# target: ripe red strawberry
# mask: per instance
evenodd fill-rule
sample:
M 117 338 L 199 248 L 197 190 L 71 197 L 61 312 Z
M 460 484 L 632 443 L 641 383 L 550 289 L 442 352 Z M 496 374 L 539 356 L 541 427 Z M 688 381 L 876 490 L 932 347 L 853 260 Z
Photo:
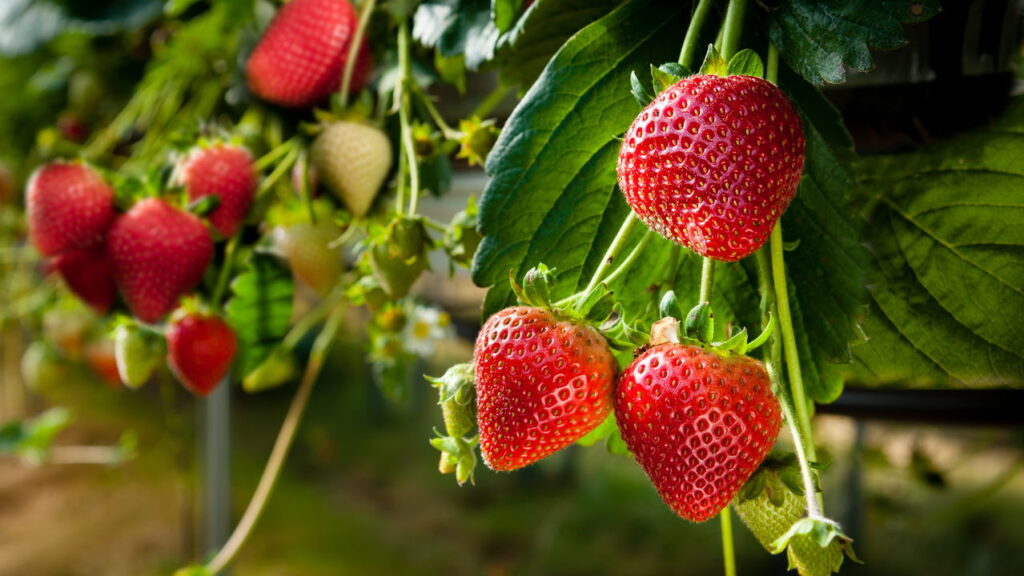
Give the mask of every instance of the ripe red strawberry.
M 357 13 L 348 0 L 293 0 L 283 6 L 269 26 L 250 57 L 247 67 L 247 79 L 250 89 L 260 98 L 281 106 L 293 108 L 307 108 L 322 102 L 339 89 L 351 41 L 357 27 Z M 366 85 L 370 69 L 370 47 L 364 40 L 357 57 L 351 82 L 351 92 L 357 92 Z
M 804 162 L 804 138 L 800 117 L 781 89 L 757 77 L 700 75 L 684 78 L 658 96 L 635 120 L 624 138 L 618 161 L 618 182 L 630 207 L 643 222 L 660 234 L 707 257 L 725 261 L 736 261 L 756 251 L 767 239 L 773 227 L 796 193 Z
M 474 354 L 474 367 L 481 451 L 484 460 L 493 470 L 514 470 L 538 461 L 573 443 L 602 422 L 611 410 L 611 396 L 616 370 L 616 364 L 604 338 L 591 327 L 556 318 L 551 312 L 540 308 L 517 306 L 496 313 L 484 324 L 477 339 Z
M 197 395 L 204 396 L 210 393 L 227 374 L 236 353 L 237 341 L 233 331 L 220 317 L 188 313 L 174 319 L 167 328 L 165 333 L 168 349 L 167 364 L 184 386 Z
M 113 277 L 112 269 L 105 245 L 101 243 L 87 248 L 71 251 L 56 257 L 53 261 L 53 265 L 70 290 L 99 314 L 106 314 L 114 304 L 117 296 L 117 290 Z
M 620 377 L 615 394 L 615 413 L 623 439 L 668 506 L 682 517 L 695 522 L 702 522 L 712 517 L 728 504 L 765 457 L 775 441 L 781 426 L 781 408 L 772 393 L 768 375 L 762 363 L 744 356 L 723 356 L 696 346 L 670 343 L 653 346 L 639 356 Z
M 213 242 L 207 229 L 197 217 L 174 207 L 159 199 L 149 198 L 139 202 L 113 224 L 107 238 L 108 253 L 112 264 L 115 281 L 132 313 L 143 322 L 156 322 L 175 307 L 180 297 L 198 284 L 213 256 Z
M 32 242 L 41 253 L 50 256 L 99 243 L 115 217 L 114 192 L 93 169 L 83 164 L 58 162 L 44 165 L 35 172 L 27 185 L 26 202 L 29 231 Z
M 195 201 L 201 198 L 214 195 L 219 197 L 219 206 L 206 216 L 215 229 L 224 237 L 232 237 L 240 230 L 253 203 L 257 186 L 257 176 L 252 156 L 246 148 L 227 145 L 216 145 L 208 148 L 197 148 L 190 153 L 181 167 L 181 179 L 186 189 L 190 201 Z

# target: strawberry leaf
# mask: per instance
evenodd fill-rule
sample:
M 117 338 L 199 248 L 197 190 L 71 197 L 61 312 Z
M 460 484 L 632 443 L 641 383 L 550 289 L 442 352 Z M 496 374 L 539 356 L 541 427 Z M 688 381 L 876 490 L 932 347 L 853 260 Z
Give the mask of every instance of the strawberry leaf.
M 878 271 L 872 282 L 871 302 L 864 328 L 868 340 L 853 349 L 863 369 L 858 376 L 864 380 L 929 384 L 1018 385 L 1024 380 L 1024 269 L 1020 264 L 1024 251 L 1024 205 L 1019 192 L 1024 180 L 1024 171 L 1019 152 L 1024 144 L 1024 100 L 1017 98 L 995 128 L 962 136 L 912 153 L 866 158 L 860 166 L 861 186 L 875 193 L 866 236 L 872 239 L 872 251 Z
M 553 301 L 564 298 L 586 283 L 629 210 L 616 187 L 615 165 L 620 142 L 617 135 L 625 131 L 640 109 L 626 88 L 632 70 L 646 69 L 650 62 L 663 62 L 676 56 L 682 15 L 689 12 L 684 2 L 666 11 L 664 6 L 649 0 L 634 0 L 578 33 L 559 51 L 509 119 L 488 160 L 487 169 L 492 178 L 481 201 L 479 223 L 484 237 L 474 262 L 473 277 L 480 286 L 494 286 L 485 299 L 486 315 L 514 302 L 504 277 L 512 269 L 517 277 L 541 261 L 560 272 L 551 292 Z M 614 289 L 633 318 L 639 305 L 631 303 L 652 298 L 646 288 L 660 277 L 671 253 L 666 240 L 654 239 L 641 256 L 645 264 L 624 277 L 630 285 L 642 284 L 640 291 Z M 639 225 L 629 239 L 635 244 L 644 231 Z
M 765 21 L 772 42 L 778 47 L 783 58 L 813 84 L 844 82 L 846 67 L 866 71 L 873 66 L 870 49 L 892 50 L 902 47 L 906 43 L 901 23 L 920 22 L 932 17 L 939 12 L 939 0 L 908 0 L 856 2 L 804 0 L 789 0 L 781 3 L 777 9 L 768 12 Z
M 533 84 L 556 52 L 577 32 L 591 23 L 605 16 L 620 4 L 620 0 L 544 0 L 533 3 L 507 34 L 503 34 L 500 40 L 495 61 L 499 65 L 502 78 L 512 84 L 517 83 L 524 87 Z
M 270 256 L 257 254 L 250 259 L 246 270 L 231 282 L 232 297 L 225 306 L 228 321 L 238 338 L 239 346 L 237 365 L 243 378 L 261 365 L 288 331 L 292 312 L 293 282 L 290 272 L 281 266 Z

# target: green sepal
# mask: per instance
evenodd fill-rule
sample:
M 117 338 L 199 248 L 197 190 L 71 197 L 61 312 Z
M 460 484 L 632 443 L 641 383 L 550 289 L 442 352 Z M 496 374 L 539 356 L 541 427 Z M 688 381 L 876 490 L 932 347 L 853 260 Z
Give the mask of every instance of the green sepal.
M 838 542 L 846 556 L 855 562 L 862 563 L 856 555 L 852 545 L 853 540 L 844 534 L 838 523 L 826 518 L 817 518 L 807 517 L 798 521 L 782 536 L 773 543 L 771 552 L 775 554 L 780 553 L 800 541 L 816 543 L 820 548 L 826 548 L 834 541 Z M 793 559 L 791 559 L 791 567 L 793 564 Z
M 542 263 L 526 272 L 522 286 L 516 281 L 514 270 L 509 270 L 509 280 L 512 290 L 520 304 L 550 309 L 552 305 L 550 299 L 550 286 L 553 281 L 554 272 Z
M 569 312 L 572 317 L 584 320 L 592 324 L 599 324 L 605 322 L 609 317 L 614 309 L 615 303 L 614 294 L 605 283 L 601 283 L 585 293 L 573 303 Z
M 664 64 L 659 67 L 651 66 L 650 70 L 653 83 L 653 88 L 656 94 L 660 94 L 678 82 L 685 74 L 685 68 L 678 64 L 674 63 Z
M 725 341 L 714 343 L 713 348 L 719 352 L 740 355 L 745 354 L 748 346 L 748 335 L 745 327 L 737 333 Z
M 408 260 L 421 256 L 431 243 L 422 218 L 399 217 L 390 226 L 388 242 L 390 251 L 393 256 L 403 260 Z
M 763 331 L 752 341 L 746 345 L 746 352 L 753 351 L 762 345 L 767 342 L 774 330 L 775 324 L 775 316 L 769 312 L 768 317 L 768 322 Z
M 544 264 L 540 264 L 528 270 L 524 278 L 523 290 L 526 303 L 543 308 L 551 308 L 550 287 L 553 280 L 553 273 Z
M 754 51 L 747 48 L 736 53 L 729 61 L 727 67 L 727 71 L 728 75 L 736 75 L 751 76 L 760 78 L 764 78 L 764 66 L 760 56 Z
M 197 216 L 207 216 L 219 207 L 221 201 L 219 195 L 215 195 L 215 194 L 201 197 L 188 204 L 186 208 L 187 211 Z
M 722 57 L 713 44 L 709 44 L 707 53 L 699 71 L 703 75 L 713 75 L 724 76 L 728 75 L 728 64 Z
M 430 444 L 442 453 L 439 464 L 439 471 L 443 474 L 454 473 L 458 484 L 463 486 L 467 481 L 474 483 L 474 474 L 477 461 L 475 450 L 478 443 L 477 437 L 467 439 L 461 437 L 443 436 L 439 434 L 435 438 L 431 439 Z
M 298 368 L 297 363 L 292 353 L 285 346 L 276 346 L 263 362 L 243 378 L 242 385 L 245 392 L 256 392 L 282 385 L 292 380 L 297 373 Z
M 668 317 L 676 318 L 678 320 L 683 320 L 683 315 L 681 306 L 673 290 L 669 290 L 663 296 L 659 304 L 659 312 L 661 318 Z
M 444 234 L 442 241 L 442 245 L 453 263 L 467 267 L 471 265 L 472 260 L 481 241 L 482 237 L 477 228 L 477 220 L 478 208 L 474 197 L 470 196 L 465 209 L 459 212 L 453 217 Z
M 599 330 L 613 349 L 627 351 L 631 351 L 648 343 L 648 337 L 645 331 L 634 326 L 625 321 L 621 304 L 615 303 L 608 319 L 600 326 Z
M 686 338 L 694 339 L 702 343 L 711 343 L 714 333 L 714 314 L 710 304 L 705 302 L 697 305 L 688 312 L 684 324 L 683 333 Z
M 642 83 L 635 71 L 631 72 L 630 80 L 631 93 L 640 105 L 646 107 L 655 97 L 651 90 Z

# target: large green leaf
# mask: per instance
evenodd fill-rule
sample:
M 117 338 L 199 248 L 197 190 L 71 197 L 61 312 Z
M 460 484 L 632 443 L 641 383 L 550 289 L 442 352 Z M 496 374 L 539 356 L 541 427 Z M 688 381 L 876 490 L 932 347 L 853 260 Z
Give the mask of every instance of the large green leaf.
M 890 50 L 899 48 L 906 43 L 901 23 L 924 21 L 939 12 L 939 0 L 783 0 L 777 9 L 769 11 L 765 20 L 771 39 L 787 62 L 813 83 L 819 84 L 823 82 L 840 83 L 845 80 L 845 69 L 869 70 L 873 65 L 870 49 Z
M 503 77 L 522 86 L 529 86 L 535 81 L 556 51 L 574 34 L 591 23 L 605 16 L 620 4 L 622 0 L 541 0 L 533 4 L 508 33 L 503 35 L 499 43 L 496 59 Z
M 474 279 L 480 286 L 493 286 L 484 302 L 487 314 L 514 301 L 507 279 L 510 269 L 518 276 L 541 261 L 558 272 L 554 295 L 559 298 L 574 292 L 585 272 L 591 272 L 625 216 L 625 205 L 615 187 L 619 135 L 626 130 L 640 109 L 628 91 L 631 70 L 648 70 L 650 63 L 674 60 L 684 27 L 682 15 L 689 13 L 685 2 L 668 8 L 652 0 L 634 0 L 576 34 L 553 58 L 508 121 L 489 158 L 486 171 L 493 177 L 481 201 L 480 228 L 485 236 L 474 262 Z M 658 238 L 649 249 L 652 254 L 667 244 Z M 655 265 L 644 265 L 643 270 L 656 273 Z M 638 273 L 631 280 L 643 283 Z
M 259 366 L 286 334 L 290 326 L 294 286 L 291 274 L 269 255 L 256 254 L 250 259 L 246 270 L 231 283 L 232 296 L 225 307 L 228 321 L 237 335 L 240 346 L 238 357 L 239 376 L 243 377 Z
M 1024 102 L 1018 99 L 996 128 L 965 136 L 909 154 L 901 154 L 864 159 L 859 170 L 863 186 L 875 193 L 876 201 L 868 234 L 879 272 L 872 293 L 873 301 L 865 328 L 869 340 L 854 351 L 869 374 L 879 379 L 933 383 L 947 380 L 972 385 L 1021 384 L 1024 380 L 1024 199 L 1019 192 L 1024 184 Z

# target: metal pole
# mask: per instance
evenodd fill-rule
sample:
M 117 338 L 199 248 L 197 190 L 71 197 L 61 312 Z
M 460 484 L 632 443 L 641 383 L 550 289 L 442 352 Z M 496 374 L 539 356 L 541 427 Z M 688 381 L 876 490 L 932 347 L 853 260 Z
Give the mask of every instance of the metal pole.
M 206 554 L 214 553 L 222 547 L 230 535 L 231 512 L 230 471 L 230 399 L 231 391 L 229 376 L 204 400 L 200 451 L 202 460 L 202 480 L 200 503 L 202 522 L 202 548 Z

